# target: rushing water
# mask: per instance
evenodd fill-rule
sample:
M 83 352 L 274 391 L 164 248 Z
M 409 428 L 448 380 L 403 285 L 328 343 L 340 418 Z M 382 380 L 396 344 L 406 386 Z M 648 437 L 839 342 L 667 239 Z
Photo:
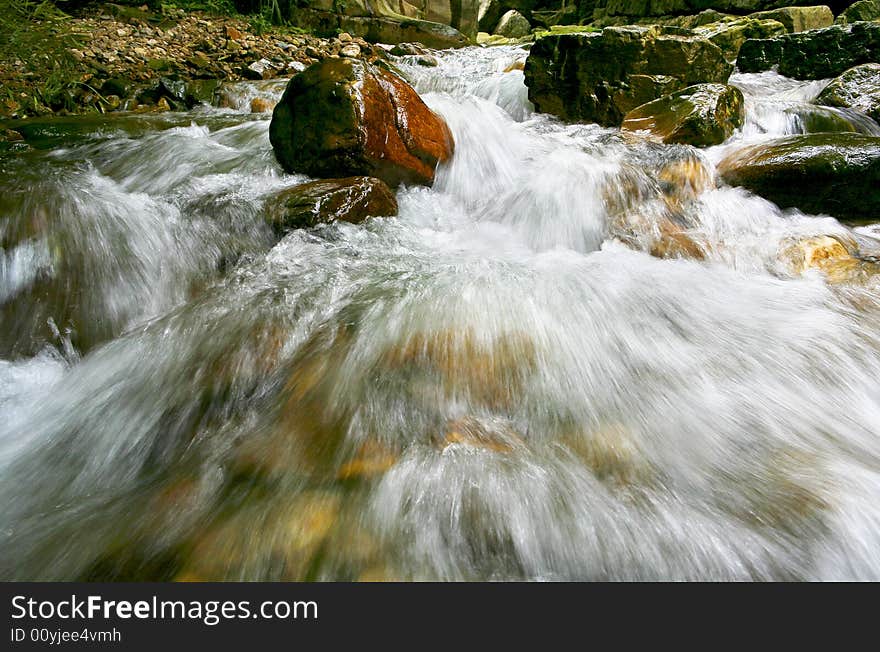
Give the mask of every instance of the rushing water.
M 739 189 L 716 186 L 712 166 L 733 147 L 809 128 L 803 117 L 821 87 L 767 75 L 735 75 L 748 100 L 748 124 L 726 144 L 706 151 L 655 145 L 591 125 L 565 125 L 531 111 L 516 48 L 473 49 L 439 55 L 438 68 L 400 64 L 429 105 L 446 118 L 456 139 L 455 157 L 439 169 L 435 187 L 399 190 L 400 216 L 292 232 L 276 243 L 260 212 L 267 197 L 306 178 L 282 174 L 268 143 L 268 117 L 241 112 L 253 96 L 279 96 L 283 86 L 243 85 L 231 110 L 203 107 L 189 113 L 36 123 L 27 134 L 39 148 L 0 158 L 0 412 L 0 577 L 32 579 L 880 579 L 880 287 L 876 279 L 834 285 L 819 270 L 795 271 L 784 253 L 798 238 L 821 235 L 857 237 L 864 252 L 878 248 L 872 226 L 854 233 L 833 219 L 786 212 Z M 649 255 L 669 214 L 705 252 L 702 260 Z M 876 123 L 844 115 L 856 129 L 876 134 Z

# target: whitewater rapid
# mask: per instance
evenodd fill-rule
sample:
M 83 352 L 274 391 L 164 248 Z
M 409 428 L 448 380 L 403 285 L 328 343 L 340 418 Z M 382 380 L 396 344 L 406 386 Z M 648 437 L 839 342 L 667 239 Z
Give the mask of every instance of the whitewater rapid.
M 732 77 L 746 95 L 747 124 L 725 144 L 708 150 L 636 144 L 613 129 L 563 123 L 532 111 L 518 63 L 526 51 L 503 47 L 439 53 L 436 69 L 405 60 L 399 66 L 431 107 L 445 118 L 456 140 L 455 156 L 438 170 L 434 188 L 400 188 L 399 216 L 291 232 L 276 244 L 261 215 L 270 195 L 308 179 L 280 172 L 268 141 L 268 118 L 243 111 L 254 94 L 278 98 L 284 85 L 242 85 L 236 109 L 201 107 L 189 113 L 118 118 L 83 126 L 47 125 L 43 148 L 0 159 L 0 300 L 5 300 L 0 385 L 0 575 L 5 579 L 369 579 L 880 579 L 880 288 L 876 282 L 834 285 L 818 269 L 796 274 L 781 253 L 799 238 L 823 235 L 857 238 L 865 251 L 877 250 L 876 226 L 853 231 L 830 217 L 803 215 L 713 181 L 715 163 L 733 148 L 803 129 L 802 111 L 822 87 L 767 74 Z M 702 260 L 650 256 L 659 218 L 669 206 L 656 170 L 684 157 L 706 182 L 682 200 L 677 216 L 706 251 Z M 390 461 L 380 472 L 352 483 L 342 471 L 350 459 L 377 448 Z

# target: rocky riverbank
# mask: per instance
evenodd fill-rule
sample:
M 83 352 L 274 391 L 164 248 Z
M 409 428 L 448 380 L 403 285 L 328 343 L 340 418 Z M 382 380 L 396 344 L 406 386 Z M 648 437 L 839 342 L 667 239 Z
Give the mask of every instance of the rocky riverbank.
M 185 99 L 185 93 L 178 98 L 167 82 L 196 82 L 189 93 L 197 100 L 217 87 L 215 82 L 264 79 L 291 74 L 327 57 L 344 56 L 373 60 L 384 55 L 382 48 L 343 33 L 333 38 L 320 38 L 289 26 L 258 30 L 246 17 L 171 10 L 164 13 L 106 3 L 77 16 L 36 24 L 60 44 L 53 50 L 27 57 L 21 54 L 0 60 L 0 85 L 4 92 L 0 100 L 0 118 L 21 118 L 37 115 L 103 112 L 121 109 L 166 110 Z

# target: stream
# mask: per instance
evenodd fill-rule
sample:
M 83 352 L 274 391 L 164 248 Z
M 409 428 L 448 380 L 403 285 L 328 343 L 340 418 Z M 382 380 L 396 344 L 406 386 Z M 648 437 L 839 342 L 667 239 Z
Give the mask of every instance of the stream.
M 520 69 L 527 52 L 507 46 L 439 52 L 437 68 L 404 59 L 399 65 L 426 103 L 445 118 L 455 138 L 455 155 L 438 169 L 435 186 L 399 189 L 399 216 L 292 231 L 278 242 L 261 213 L 267 198 L 308 178 L 281 172 L 268 141 L 269 115 L 247 112 L 252 97 L 279 98 L 287 80 L 237 84 L 232 108 L 199 107 L 190 112 L 34 120 L 24 132 L 33 149 L 0 157 L 0 578 L 26 580 L 880 580 L 880 275 L 863 283 L 831 284 L 819 270 L 793 271 L 784 253 L 798 239 L 826 235 L 854 239 L 869 256 L 880 252 L 880 225 L 845 226 L 830 217 L 804 215 L 714 181 L 714 166 L 734 148 L 809 129 L 810 119 L 847 120 L 859 132 L 880 134 L 871 119 L 810 105 L 823 83 L 792 81 L 771 73 L 732 76 L 746 96 L 747 122 L 727 143 L 706 150 L 651 144 L 596 125 L 568 125 L 532 111 Z M 650 256 L 658 225 L 673 207 L 677 219 L 706 251 L 702 259 Z

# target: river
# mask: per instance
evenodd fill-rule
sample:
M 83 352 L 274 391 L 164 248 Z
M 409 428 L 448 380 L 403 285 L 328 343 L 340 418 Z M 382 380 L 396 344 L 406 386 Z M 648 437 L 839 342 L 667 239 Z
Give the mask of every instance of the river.
M 713 181 L 715 163 L 736 147 L 804 129 L 804 112 L 822 84 L 790 81 L 772 73 L 731 78 L 746 93 L 747 125 L 719 147 L 650 146 L 596 125 L 566 125 L 532 110 L 517 62 L 527 54 L 515 47 L 440 52 L 438 67 L 400 64 L 426 102 L 446 119 L 456 140 L 455 156 L 439 168 L 435 186 L 399 189 L 400 216 L 291 232 L 276 243 L 260 212 L 266 198 L 307 178 L 281 173 L 268 141 L 269 116 L 243 111 L 253 96 L 280 97 L 283 81 L 235 86 L 235 108 L 199 107 L 192 112 L 36 121 L 26 134 L 35 149 L 0 157 L 0 551 L 2 579 L 493 580 L 809 580 L 880 579 L 880 283 L 831 284 L 817 269 L 795 274 L 782 252 L 800 237 L 825 235 L 855 238 L 867 254 L 880 250 L 880 225 L 847 227 L 830 218 L 803 215 Z M 657 258 L 647 252 L 671 201 L 704 258 Z M 670 192 L 656 170 L 683 160 L 679 171 Z M 878 134 L 877 124 L 849 116 L 861 131 Z

